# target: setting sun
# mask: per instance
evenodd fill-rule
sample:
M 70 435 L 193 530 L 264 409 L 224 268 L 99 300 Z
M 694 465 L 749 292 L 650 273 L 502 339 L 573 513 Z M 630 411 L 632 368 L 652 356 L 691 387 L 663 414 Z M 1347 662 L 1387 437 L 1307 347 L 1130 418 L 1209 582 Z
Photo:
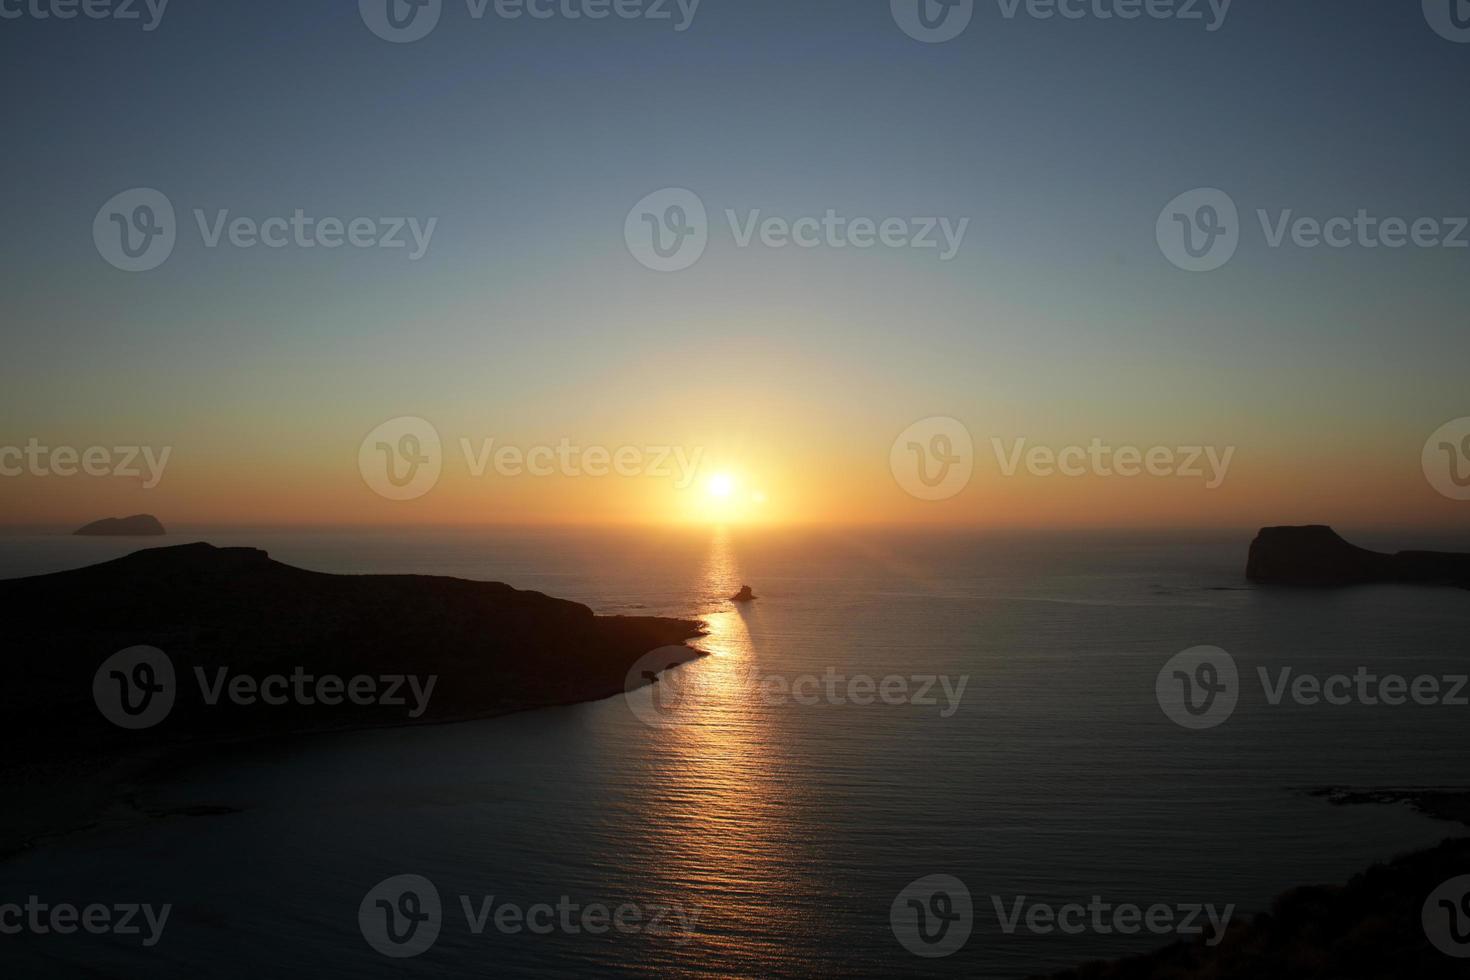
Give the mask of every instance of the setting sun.
M 707 488 L 710 495 L 717 498 L 727 498 L 731 496 L 735 486 L 734 478 L 729 473 L 717 473 L 708 480 Z

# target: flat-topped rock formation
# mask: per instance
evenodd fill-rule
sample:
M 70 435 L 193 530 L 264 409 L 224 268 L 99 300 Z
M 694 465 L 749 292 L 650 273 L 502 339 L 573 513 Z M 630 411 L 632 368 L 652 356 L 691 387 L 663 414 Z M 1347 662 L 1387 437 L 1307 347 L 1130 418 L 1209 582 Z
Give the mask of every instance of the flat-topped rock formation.
M 160 536 L 166 533 L 160 521 L 152 515 L 142 514 L 123 518 L 107 518 L 92 522 L 75 531 L 74 535 L 91 536 Z
M 1251 544 L 1247 567 L 1247 577 L 1257 583 L 1300 586 L 1331 587 L 1377 583 L 1443 584 L 1470 587 L 1470 555 L 1444 552 L 1408 551 L 1391 554 L 1371 551 L 1351 544 L 1326 525 L 1263 527 Z

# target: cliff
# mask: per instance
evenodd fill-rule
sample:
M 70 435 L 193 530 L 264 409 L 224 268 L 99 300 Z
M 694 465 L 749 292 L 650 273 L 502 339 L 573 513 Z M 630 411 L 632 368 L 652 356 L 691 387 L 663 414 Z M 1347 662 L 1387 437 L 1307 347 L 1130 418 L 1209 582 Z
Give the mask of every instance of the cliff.
M 1402 583 L 1470 585 L 1470 555 L 1442 552 L 1409 551 L 1390 554 L 1371 551 L 1352 545 L 1326 525 L 1263 527 L 1251 544 L 1247 566 L 1247 577 L 1256 583 L 1324 587 L 1377 583 Z

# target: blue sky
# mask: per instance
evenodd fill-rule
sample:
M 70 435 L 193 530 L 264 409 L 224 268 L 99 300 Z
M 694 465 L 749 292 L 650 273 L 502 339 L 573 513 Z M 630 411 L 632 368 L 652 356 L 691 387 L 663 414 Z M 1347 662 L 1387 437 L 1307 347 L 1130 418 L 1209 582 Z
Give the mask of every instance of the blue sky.
M 128 425 L 150 439 L 235 438 L 269 424 L 355 432 L 376 419 L 407 412 L 555 431 L 650 427 L 677 405 L 708 426 L 749 424 L 748 438 L 770 440 L 778 414 L 849 420 L 801 428 L 813 440 L 882 444 L 912 419 L 940 411 L 1008 430 L 1086 434 L 1098 425 L 1313 447 L 1414 443 L 1445 419 L 1464 414 L 1469 250 L 1268 249 L 1254 215 L 1257 207 L 1325 217 L 1367 210 L 1411 219 L 1470 214 L 1465 96 L 1470 48 L 1435 35 L 1417 3 L 1236 1 L 1220 30 L 1178 20 L 1006 19 L 995 0 L 977 3 L 970 29 L 947 44 L 921 44 L 899 30 L 886 0 L 703 0 L 685 32 L 664 21 L 470 18 L 463 0 L 447 0 L 438 29 L 415 44 L 388 44 L 367 30 L 355 4 L 170 2 L 157 31 L 118 21 L 0 19 L 0 50 L 12 81 L 4 171 L 5 412 L 23 431 Z M 951 263 L 914 250 L 738 249 L 723 226 L 725 208 L 774 215 L 946 216 L 971 219 L 963 249 Z M 204 249 L 193 227 L 192 208 L 242 215 L 437 217 L 431 249 L 418 263 L 384 250 Z M 1211 274 L 1182 273 L 1162 258 L 1153 230 L 1163 204 L 1196 186 L 1225 189 L 1241 208 L 1244 238 L 1233 261 Z M 650 273 L 624 247 L 622 222 L 636 200 L 665 186 L 694 189 L 714 220 L 708 253 L 684 273 Z M 101 203 L 130 187 L 156 187 L 179 209 L 177 251 L 152 273 L 121 273 L 100 259 L 89 232 Z

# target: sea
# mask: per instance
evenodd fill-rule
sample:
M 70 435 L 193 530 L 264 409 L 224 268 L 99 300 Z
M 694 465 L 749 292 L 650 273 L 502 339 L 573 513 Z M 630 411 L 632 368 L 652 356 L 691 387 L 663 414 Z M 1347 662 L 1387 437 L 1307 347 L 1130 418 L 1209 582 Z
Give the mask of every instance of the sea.
M 1333 806 L 1312 789 L 1464 786 L 1470 709 L 1459 704 L 1297 698 L 1282 680 L 1349 676 L 1449 679 L 1470 672 L 1470 594 L 1453 589 L 1386 586 L 1323 591 L 1254 587 L 1243 576 L 1252 530 L 1082 532 L 718 528 L 179 529 L 162 542 L 261 547 L 281 562 L 334 574 L 416 573 L 495 581 L 585 603 L 601 615 L 674 615 L 705 620 L 704 656 L 623 697 L 472 722 L 351 732 L 224 747 L 139 786 L 133 809 L 0 862 L 0 903 L 169 907 L 160 931 L 135 915 L 133 934 L 20 930 L 0 911 L 5 977 L 247 978 L 500 977 L 1026 977 L 1159 948 L 1213 929 L 1208 914 L 1257 915 L 1290 887 L 1331 883 L 1460 831 L 1400 805 Z M 12 530 L 0 536 L 0 579 L 56 571 L 119 557 L 153 542 Z M 1180 653 L 1235 665 L 1233 706 L 1225 717 L 1183 715 L 1160 694 L 1176 677 Z M 1339 528 L 1365 547 L 1470 549 L 1466 536 Z M 728 601 L 746 583 L 759 599 Z

